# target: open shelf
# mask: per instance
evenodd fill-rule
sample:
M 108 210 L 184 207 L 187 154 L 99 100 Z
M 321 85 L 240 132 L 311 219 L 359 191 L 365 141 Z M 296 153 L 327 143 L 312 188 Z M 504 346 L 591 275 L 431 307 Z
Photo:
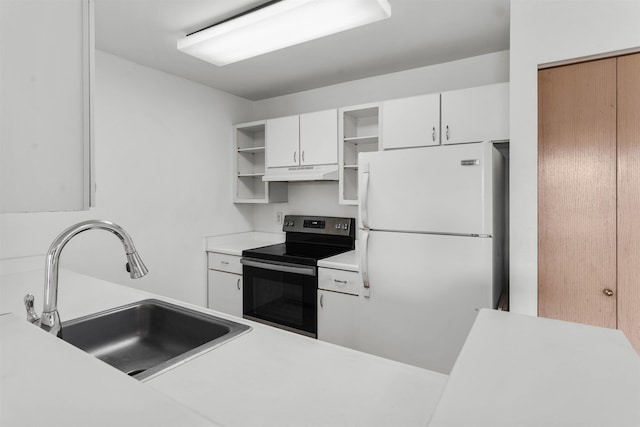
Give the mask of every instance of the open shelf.
M 259 147 L 239 148 L 237 150 L 239 153 L 244 152 L 248 153 L 261 152 L 265 151 L 265 146 L 259 146 Z
M 259 121 L 234 126 L 234 160 L 235 166 L 234 189 L 234 203 L 258 203 L 281 202 L 287 200 L 287 184 L 263 182 L 262 178 L 265 173 L 265 152 L 266 142 L 265 137 L 266 121 Z
M 264 173 L 238 173 L 237 177 L 260 177 L 264 176 Z
M 378 151 L 381 147 L 379 135 L 380 109 L 379 104 L 370 104 L 366 105 L 346 108 L 340 110 L 340 122 L 339 172 L 339 204 L 354 205 L 358 204 L 358 155 L 363 152 Z
M 379 137 L 376 135 L 374 136 L 369 135 L 365 136 L 347 137 L 344 138 L 344 142 L 348 143 L 361 144 L 378 144 Z

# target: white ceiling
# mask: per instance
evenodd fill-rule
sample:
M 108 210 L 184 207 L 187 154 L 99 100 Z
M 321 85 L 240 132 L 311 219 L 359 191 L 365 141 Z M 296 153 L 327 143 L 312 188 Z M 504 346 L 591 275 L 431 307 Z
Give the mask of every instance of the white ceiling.
M 252 100 L 263 99 L 358 79 L 509 49 L 509 0 L 388 0 L 392 8 L 392 17 L 386 20 L 221 67 L 210 64 L 178 51 L 176 41 L 188 34 L 262 3 L 265 0 L 95 0 L 95 27 L 97 48 L 131 60 L 140 64 L 162 70 Z

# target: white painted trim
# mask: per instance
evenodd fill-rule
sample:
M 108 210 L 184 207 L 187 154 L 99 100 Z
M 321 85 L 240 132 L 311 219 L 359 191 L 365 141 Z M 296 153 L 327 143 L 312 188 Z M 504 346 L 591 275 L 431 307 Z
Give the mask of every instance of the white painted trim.
M 94 0 L 86 0 L 82 2 L 83 24 L 83 50 L 84 54 L 83 63 L 83 102 L 84 106 L 83 131 L 83 140 L 85 145 L 84 154 L 84 167 L 83 177 L 84 183 L 82 209 L 87 210 L 91 207 L 95 207 L 95 175 L 94 146 L 94 107 L 95 61 L 94 4 Z
M 568 59 L 546 63 L 538 65 L 538 70 L 552 68 L 566 65 L 570 65 L 578 63 L 591 61 L 626 55 L 640 52 L 640 46 L 632 48 L 625 49 L 609 52 L 591 55 Z

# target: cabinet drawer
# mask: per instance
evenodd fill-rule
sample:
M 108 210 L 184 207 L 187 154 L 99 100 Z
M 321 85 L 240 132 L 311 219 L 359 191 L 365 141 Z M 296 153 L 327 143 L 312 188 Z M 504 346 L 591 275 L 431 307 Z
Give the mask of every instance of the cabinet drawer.
M 321 289 L 345 293 L 355 295 L 359 295 L 362 284 L 360 273 L 347 271 L 322 268 L 318 268 L 318 288 Z
M 241 257 L 225 254 L 216 253 L 212 252 L 208 252 L 208 269 L 210 269 L 222 271 L 239 274 L 242 274 L 242 266 L 240 262 Z

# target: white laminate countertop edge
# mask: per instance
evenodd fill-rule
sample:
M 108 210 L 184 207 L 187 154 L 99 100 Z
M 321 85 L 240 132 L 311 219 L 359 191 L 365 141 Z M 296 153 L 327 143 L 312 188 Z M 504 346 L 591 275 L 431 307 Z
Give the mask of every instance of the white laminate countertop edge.
M 224 235 L 205 237 L 205 243 L 206 251 L 219 253 L 237 256 L 241 256 L 243 250 L 255 248 L 284 242 L 285 238 L 284 233 L 253 232 L 236 233 Z
M 359 256 L 358 241 L 356 241 L 356 249 L 340 254 L 327 258 L 319 260 L 317 264 L 319 268 L 320 267 L 357 272 L 359 271 Z
M 0 259 L 0 276 L 13 274 L 25 272 L 44 268 L 45 262 L 45 254 L 40 255 L 20 257 Z

